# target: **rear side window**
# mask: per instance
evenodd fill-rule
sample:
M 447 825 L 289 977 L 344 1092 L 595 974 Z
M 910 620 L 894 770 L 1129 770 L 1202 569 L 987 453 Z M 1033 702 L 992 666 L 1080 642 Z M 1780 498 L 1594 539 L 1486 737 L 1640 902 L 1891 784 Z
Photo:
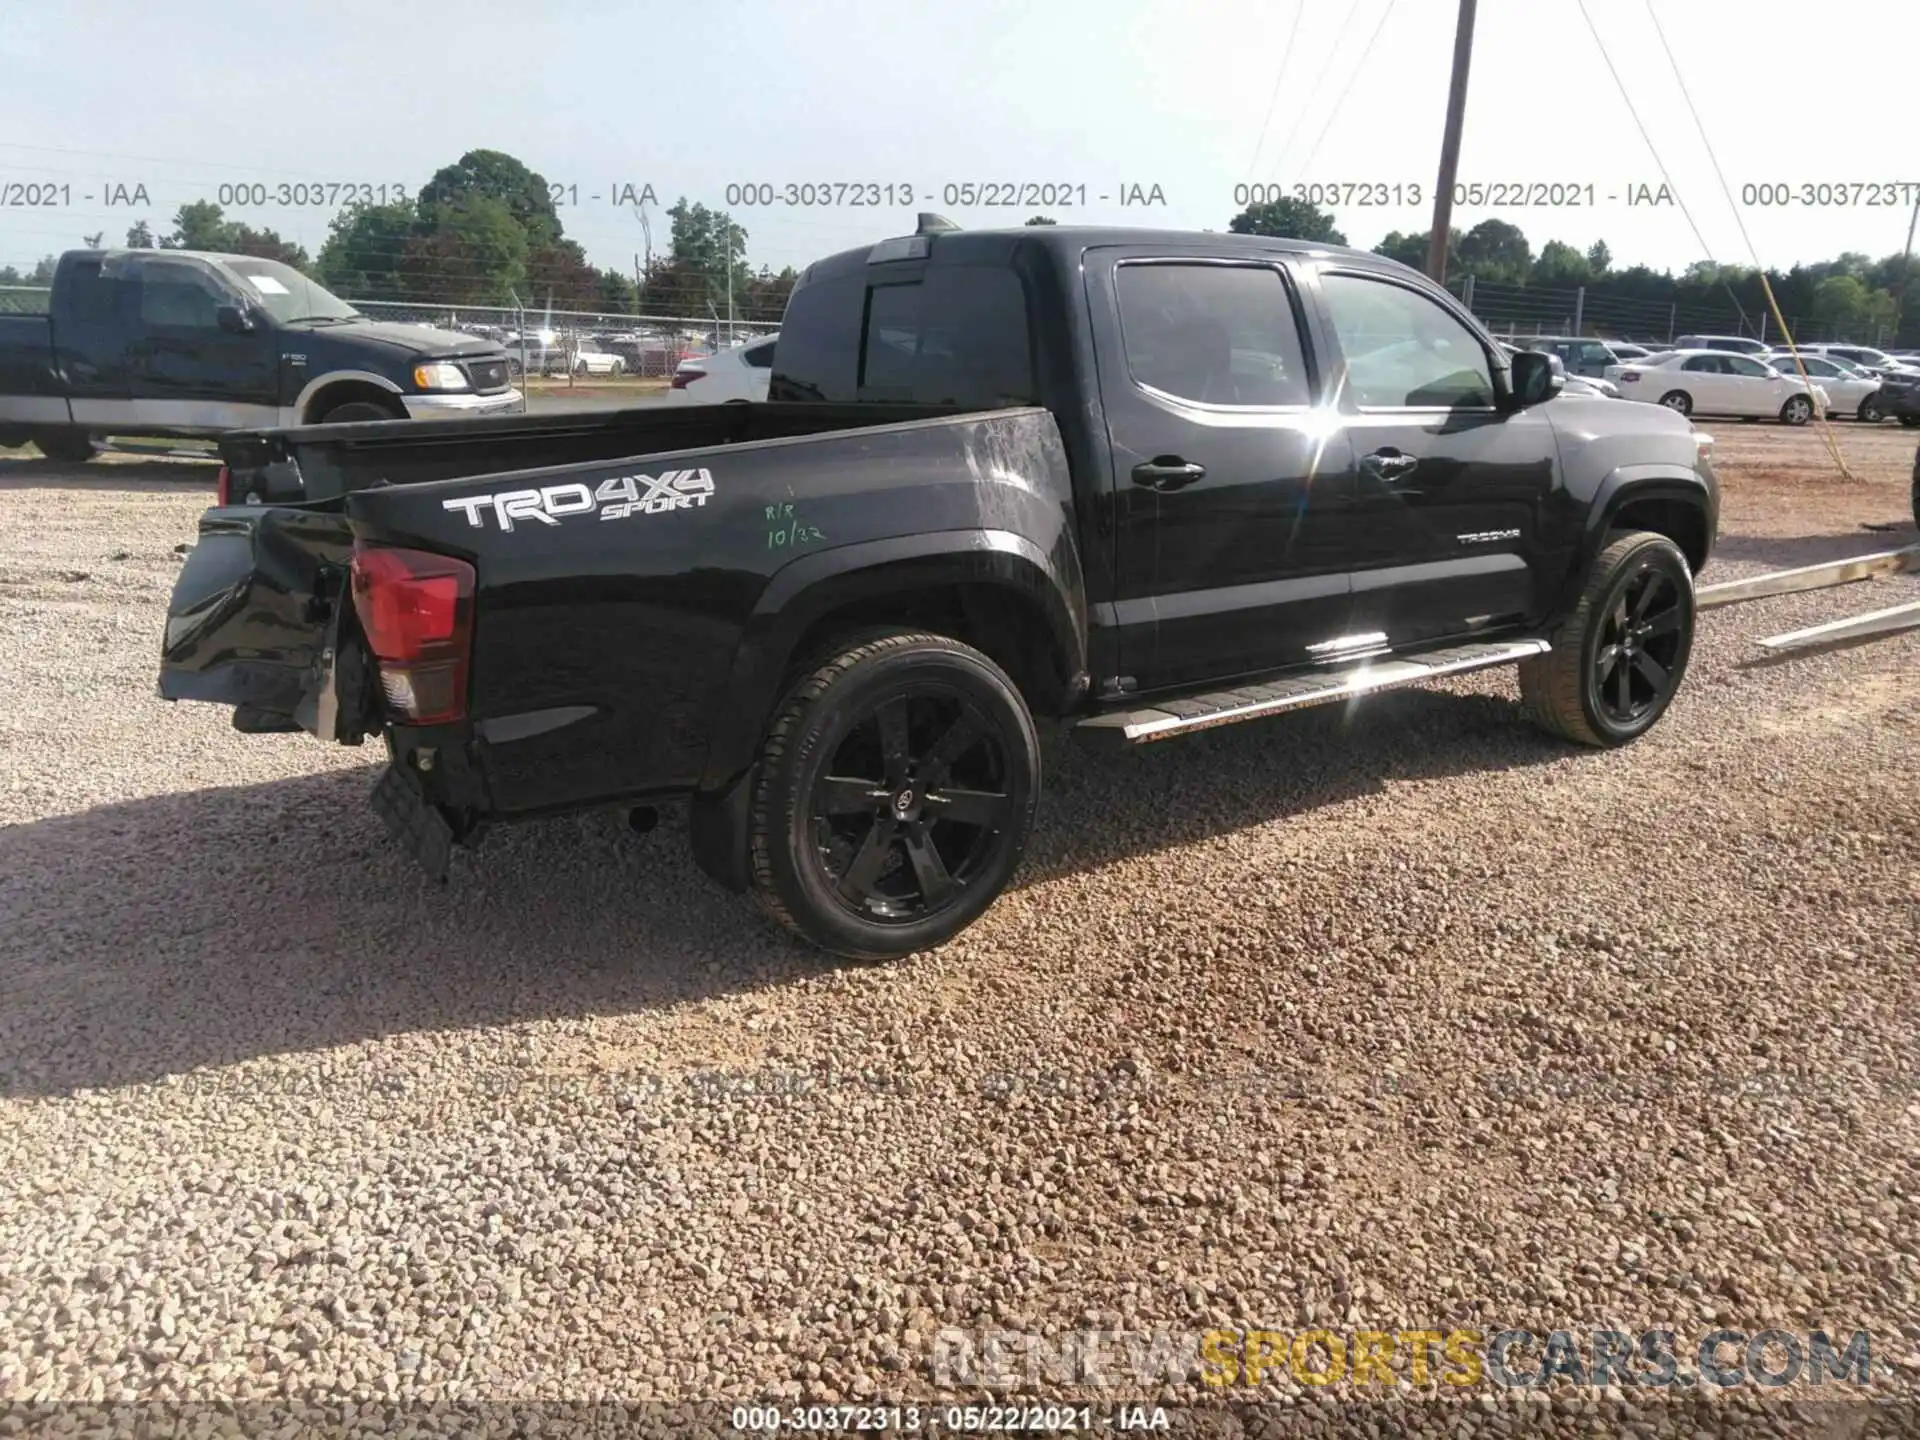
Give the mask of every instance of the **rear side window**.
M 772 366 L 775 348 L 775 342 L 767 342 L 749 346 L 742 351 L 742 358 L 748 367 L 765 369 Z
M 1037 403 L 1025 295 L 1017 274 L 1002 267 L 929 267 L 920 283 L 876 286 L 869 291 L 859 386 L 860 399 L 963 405 L 990 408 Z
M 1278 270 L 1266 267 L 1168 263 L 1120 265 L 1116 282 L 1128 370 L 1137 385 L 1197 404 L 1262 407 L 1305 406 L 1310 394 L 1297 322 L 1285 280 Z
M 837 402 L 870 401 L 964 405 L 982 409 L 1038 403 L 1025 296 L 1018 275 L 1000 267 L 929 266 L 918 281 L 869 286 L 865 275 L 843 277 L 795 290 L 772 353 L 772 400 Z

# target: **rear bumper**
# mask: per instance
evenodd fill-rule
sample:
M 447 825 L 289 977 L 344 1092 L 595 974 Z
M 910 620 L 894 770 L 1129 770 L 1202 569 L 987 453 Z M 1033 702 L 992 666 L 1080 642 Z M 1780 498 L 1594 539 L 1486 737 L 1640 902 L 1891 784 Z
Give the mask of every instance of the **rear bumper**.
M 526 397 L 517 389 L 510 389 L 500 394 L 482 395 L 466 393 L 404 395 L 402 400 L 409 417 L 414 419 L 465 418 L 507 413 L 522 414 L 526 412 Z

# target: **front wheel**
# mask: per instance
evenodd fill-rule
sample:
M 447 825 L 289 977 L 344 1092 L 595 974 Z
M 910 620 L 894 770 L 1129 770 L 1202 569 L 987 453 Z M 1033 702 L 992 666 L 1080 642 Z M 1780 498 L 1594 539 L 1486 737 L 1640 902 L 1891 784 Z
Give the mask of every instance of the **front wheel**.
M 1683 415 L 1690 415 L 1693 407 L 1690 396 L 1684 391 L 1677 390 L 1669 392 L 1661 397 L 1660 404 Z
M 1812 418 L 1814 407 L 1810 397 L 1803 395 L 1790 396 L 1783 406 L 1779 414 L 1781 423 L 1791 426 L 1804 426 Z
M 794 934 L 830 952 L 855 959 L 888 959 L 943 943 L 975 920 L 1001 894 L 1021 860 L 1033 823 L 1041 772 L 1038 738 L 1027 706 L 1008 676 L 985 654 L 947 637 L 900 632 L 851 647 L 811 672 L 786 695 L 772 724 L 754 784 L 749 830 L 752 888 L 762 908 Z
M 1920 413 L 1904 413 L 1899 416 L 1899 421 L 1902 426 L 1908 428 L 1920 428 Z
M 1882 419 L 1882 413 L 1875 395 L 1870 394 L 1862 398 L 1856 410 L 1855 418 L 1858 423 L 1876 424 Z
M 1668 537 L 1649 532 L 1632 532 L 1615 537 L 1595 560 L 1573 611 L 1553 636 L 1550 652 L 1521 663 L 1520 683 L 1523 702 L 1532 719 L 1550 732 L 1578 743 L 1611 748 L 1627 744 L 1649 731 L 1666 709 L 1686 674 L 1694 631 L 1695 601 L 1692 573 L 1685 557 Z
M 320 419 L 321 424 L 359 423 L 373 421 L 384 421 L 399 418 L 392 409 L 376 402 L 366 401 L 350 401 L 328 410 Z

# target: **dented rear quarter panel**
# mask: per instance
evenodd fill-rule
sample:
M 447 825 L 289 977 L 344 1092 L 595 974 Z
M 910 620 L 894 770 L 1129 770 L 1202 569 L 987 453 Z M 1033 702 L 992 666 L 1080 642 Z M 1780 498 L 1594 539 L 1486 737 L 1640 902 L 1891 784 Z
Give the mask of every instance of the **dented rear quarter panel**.
M 1084 664 L 1086 614 L 1068 466 L 1055 421 L 1046 409 L 1017 409 L 559 467 L 356 491 L 344 503 L 357 538 L 461 554 L 477 567 L 471 709 L 491 809 L 505 816 L 691 787 L 741 768 L 750 758 L 792 650 L 810 622 L 846 600 L 887 588 L 975 579 L 1019 588 L 1040 605 L 1056 634 Z M 622 492 L 629 477 L 638 496 L 658 496 L 656 512 L 619 513 L 620 502 L 503 526 L 495 497 L 541 491 L 563 511 L 589 493 Z

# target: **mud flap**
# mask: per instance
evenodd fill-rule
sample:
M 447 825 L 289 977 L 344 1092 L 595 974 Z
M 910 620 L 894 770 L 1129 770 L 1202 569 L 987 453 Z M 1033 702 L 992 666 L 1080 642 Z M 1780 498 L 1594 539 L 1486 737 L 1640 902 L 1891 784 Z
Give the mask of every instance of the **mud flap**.
M 429 801 L 417 775 L 409 766 L 391 762 L 372 792 L 371 805 L 393 837 L 434 880 L 444 883 L 449 872 L 454 832 L 441 812 Z
M 696 794 L 689 809 L 689 829 L 693 859 L 702 871 L 730 891 L 744 893 L 751 884 L 751 866 L 749 854 L 749 811 L 757 773 L 757 766 L 737 777 L 723 790 Z

